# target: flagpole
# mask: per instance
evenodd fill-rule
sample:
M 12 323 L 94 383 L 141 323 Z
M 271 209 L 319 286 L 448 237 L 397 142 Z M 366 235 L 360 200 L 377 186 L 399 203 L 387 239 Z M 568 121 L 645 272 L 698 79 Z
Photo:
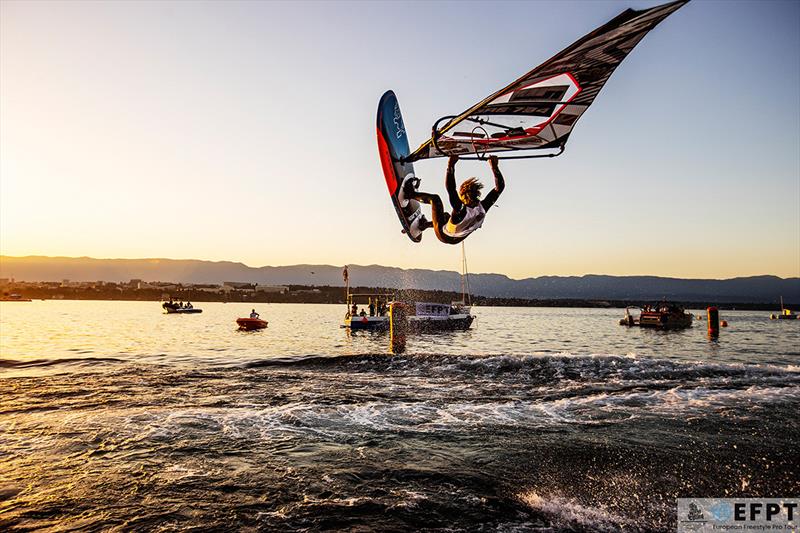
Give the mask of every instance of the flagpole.
M 343 276 L 345 283 L 345 298 L 346 304 L 348 304 L 347 297 L 348 299 L 349 291 L 349 277 L 348 268 L 346 264 L 343 271 Z

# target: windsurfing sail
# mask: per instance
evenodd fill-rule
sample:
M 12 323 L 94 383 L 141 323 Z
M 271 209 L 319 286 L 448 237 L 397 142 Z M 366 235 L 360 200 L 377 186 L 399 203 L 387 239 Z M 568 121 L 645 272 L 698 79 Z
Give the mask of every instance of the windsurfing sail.
M 680 0 L 643 10 L 628 9 L 512 83 L 484 99 L 459 115 L 444 117 L 434 124 L 431 138 L 409 156 L 408 161 L 451 155 L 473 154 L 482 159 L 487 153 L 539 150 L 550 150 L 547 154 L 503 156 L 506 158 L 533 157 L 550 157 L 560 154 L 576 122 L 592 103 L 603 86 L 617 67 L 646 34 L 665 18 L 686 4 L 690 0 Z

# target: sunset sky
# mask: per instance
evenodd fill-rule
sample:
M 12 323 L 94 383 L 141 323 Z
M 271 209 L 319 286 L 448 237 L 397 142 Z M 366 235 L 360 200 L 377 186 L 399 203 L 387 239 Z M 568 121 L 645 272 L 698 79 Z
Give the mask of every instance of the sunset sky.
M 436 118 L 459 113 L 629 7 L 646 8 L 661 2 L 643 1 L 406 3 L 378 2 L 0 2 L 0 254 L 138 258 L 158 257 L 240 261 L 252 266 L 306 263 L 367 264 L 458 270 L 461 248 L 440 244 L 431 231 L 416 245 L 402 235 L 380 168 L 375 137 L 375 112 L 380 95 L 389 88 L 397 93 L 413 145 L 425 141 Z M 723 278 L 761 274 L 800 276 L 800 1 L 696 1 L 682 8 L 651 32 L 622 64 L 574 130 L 563 157 L 501 163 L 508 186 L 482 228 L 466 241 L 471 272 L 501 272 L 513 277 L 596 274 Z M 423 189 L 444 194 L 444 159 L 417 163 Z M 461 162 L 456 177 L 477 176 L 492 186 L 486 164 Z

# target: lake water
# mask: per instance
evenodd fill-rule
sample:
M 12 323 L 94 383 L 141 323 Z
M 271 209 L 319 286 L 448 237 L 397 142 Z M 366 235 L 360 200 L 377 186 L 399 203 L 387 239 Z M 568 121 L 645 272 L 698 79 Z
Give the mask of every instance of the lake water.
M 708 338 L 702 320 L 683 332 L 661 332 L 618 326 L 622 310 L 530 308 L 473 308 L 477 318 L 471 331 L 409 337 L 404 354 L 391 355 L 388 334 L 350 333 L 340 328 L 345 306 L 257 304 L 269 327 L 259 332 L 237 332 L 234 318 L 249 314 L 250 304 L 201 303 L 202 315 L 163 315 L 157 302 L 36 301 L 29 303 L 0 303 L 0 529 L 155 530 L 226 529 L 403 531 L 434 528 L 453 531 L 674 530 L 676 497 L 796 496 L 800 491 L 797 445 L 800 440 L 800 321 L 770 321 L 767 312 L 722 312 L 729 325 L 715 341 Z

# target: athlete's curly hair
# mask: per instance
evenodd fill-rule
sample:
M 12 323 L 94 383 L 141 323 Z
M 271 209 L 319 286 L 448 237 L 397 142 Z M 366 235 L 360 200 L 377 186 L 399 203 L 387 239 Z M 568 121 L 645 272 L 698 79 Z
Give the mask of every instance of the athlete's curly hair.
M 459 188 L 459 194 L 463 202 L 469 205 L 477 203 L 480 199 L 483 186 L 476 178 L 472 177 L 464 181 Z

